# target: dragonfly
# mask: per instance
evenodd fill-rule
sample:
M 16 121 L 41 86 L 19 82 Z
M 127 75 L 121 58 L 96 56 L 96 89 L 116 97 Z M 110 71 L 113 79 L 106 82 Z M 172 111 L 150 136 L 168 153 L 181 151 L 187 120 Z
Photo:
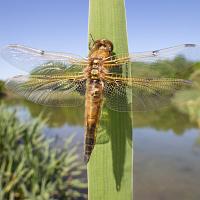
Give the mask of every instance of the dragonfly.
M 44 105 L 53 106 L 76 106 L 85 105 L 85 122 L 84 157 L 86 162 L 88 162 L 96 143 L 97 129 L 103 104 L 115 111 L 125 112 L 132 111 L 145 111 L 159 108 L 170 103 L 172 97 L 179 91 L 186 90 L 192 86 L 192 82 L 186 78 L 183 71 L 199 59 L 199 46 L 194 44 L 185 44 L 173 47 L 139 53 L 127 54 L 115 54 L 113 43 L 107 39 L 99 39 L 91 43 L 89 47 L 89 53 L 87 57 L 83 57 L 68 53 L 50 52 L 15 44 L 6 46 L 1 52 L 1 56 L 12 65 L 29 73 L 28 74 L 15 76 L 7 80 L 6 87 L 33 102 Z

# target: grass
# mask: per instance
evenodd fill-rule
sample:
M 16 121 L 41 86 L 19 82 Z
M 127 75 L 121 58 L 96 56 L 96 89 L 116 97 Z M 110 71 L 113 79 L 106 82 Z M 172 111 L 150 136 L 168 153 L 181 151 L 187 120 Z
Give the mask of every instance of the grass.
M 132 160 L 133 155 L 132 146 L 132 130 L 131 117 L 129 113 L 122 113 L 109 110 L 104 107 L 102 112 L 100 126 L 98 130 L 97 144 L 94 149 L 88 165 L 88 184 L 89 186 L 88 191 L 89 199 L 102 200 L 118 200 L 124 199 L 128 200 L 132 198 L 133 187 L 132 182 L 133 177 L 132 170 L 133 161 Z M 123 0 L 90 0 L 89 19 L 89 42 L 91 42 L 90 33 L 95 40 L 104 38 L 112 41 L 114 45 L 114 53 L 118 54 L 123 53 L 128 53 L 128 47 L 126 25 L 125 6 Z M 127 68 L 122 68 L 123 72 L 127 72 Z

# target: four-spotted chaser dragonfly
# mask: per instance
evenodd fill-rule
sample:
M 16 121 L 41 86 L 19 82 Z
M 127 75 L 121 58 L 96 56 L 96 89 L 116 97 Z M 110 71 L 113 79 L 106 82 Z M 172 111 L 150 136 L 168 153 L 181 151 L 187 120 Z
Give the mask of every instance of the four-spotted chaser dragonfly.
M 96 141 L 96 132 L 103 101 L 111 109 L 117 111 L 143 111 L 155 109 L 168 104 L 175 93 L 179 90 L 183 90 L 191 87 L 192 82 L 187 79 L 182 71 L 184 71 L 200 58 L 199 46 L 192 44 L 187 44 L 154 51 L 124 55 L 115 55 L 112 42 L 106 39 L 100 39 L 92 43 L 88 57 L 84 58 L 66 53 L 48 52 L 19 45 L 10 45 L 2 49 L 1 53 L 2 57 L 14 66 L 24 70 L 30 74 L 26 75 L 21 75 L 11 78 L 6 82 L 6 86 L 13 91 L 23 96 L 29 100 L 39 104 L 54 106 L 78 106 L 85 103 L 85 160 L 88 162 Z M 123 69 L 123 74 L 119 72 Z M 133 99 L 130 102 L 129 98 Z

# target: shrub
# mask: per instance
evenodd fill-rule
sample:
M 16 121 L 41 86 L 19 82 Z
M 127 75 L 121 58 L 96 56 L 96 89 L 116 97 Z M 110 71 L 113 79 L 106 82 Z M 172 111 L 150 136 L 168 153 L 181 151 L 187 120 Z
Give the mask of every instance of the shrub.
M 41 116 L 28 122 L 21 122 L 16 116 L 16 112 L 7 109 L 3 104 L 0 107 L 0 200 L 62 200 L 85 199 L 86 197 L 85 191 L 87 186 L 81 178 L 80 178 L 85 169 L 78 159 L 76 152 L 76 145 L 72 148 L 67 148 L 73 140 L 72 136 L 67 140 L 65 145 L 66 149 L 56 149 L 50 148 L 51 142 L 44 137 L 41 133 L 44 126 L 44 120 L 41 120 Z
M 0 94 L 4 92 L 5 88 L 4 90 L 4 82 L 0 80 Z

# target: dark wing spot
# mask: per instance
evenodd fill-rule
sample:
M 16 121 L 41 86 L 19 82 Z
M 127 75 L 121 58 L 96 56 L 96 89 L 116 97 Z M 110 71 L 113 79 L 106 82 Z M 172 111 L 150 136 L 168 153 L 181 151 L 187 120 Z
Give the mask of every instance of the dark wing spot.
M 152 55 L 155 56 L 157 56 L 159 52 L 159 50 L 154 50 L 153 52 L 152 50 Z
M 44 55 L 45 51 L 43 50 L 41 50 L 40 53 L 42 55 Z
M 196 45 L 194 44 L 185 44 L 185 47 L 196 47 Z

